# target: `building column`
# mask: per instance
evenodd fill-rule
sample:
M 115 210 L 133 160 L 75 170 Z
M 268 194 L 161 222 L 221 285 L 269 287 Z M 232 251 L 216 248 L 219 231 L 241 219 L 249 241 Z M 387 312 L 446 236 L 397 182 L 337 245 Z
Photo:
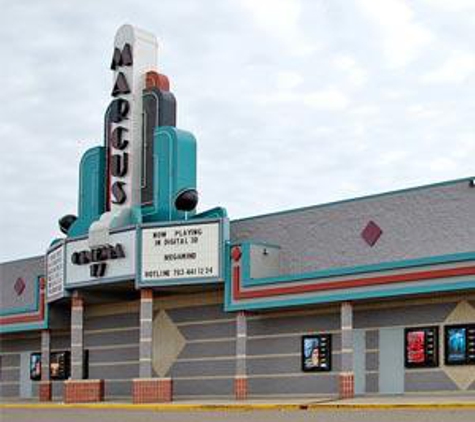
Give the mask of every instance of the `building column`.
M 340 309 L 341 325 L 341 368 L 339 376 L 339 394 L 340 398 L 350 398 L 354 397 L 354 381 L 353 358 L 353 305 L 349 302 L 343 302 Z
M 83 330 L 84 308 L 84 300 L 77 291 L 75 291 L 72 298 L 71 319 L 71 380 L 83 380 L 83 359 L 84 355 L 83 346 L 84 339 Z
M 71 379 L 66 381 L 65 380 L 64 397 L 64 403 L 92 402 L 102 401 L 104 397 L 104 380 L 84 380 L 84 300 L 78 291 L 74 291 L 72 296 L 71 309 Z
M 152 326 L 153 314 L 153 289 L 141 289 L 140 294 L 140 323 L 139 354 L 140 358 L 139 371 L 139 378 L 152 378 L 152 336 L 153 330 Z
M 236 316 L 236 370 L 234 386 L 235 400 L 245 400 L 248 395 L 248 384 L 246 363 L 247 343 L 247 315 L 245 311 L 239 311 Z
M 39 384 L 39 401 L 52 401 L 52 384 L 50 378 L 50 350 L 51 334 L 49 329 L 41 330 L 41 380 Z
M 133 403 L 168 402 L 172 401 L 172 378 L 153 378 L 152 360 L 153 352 L 153 290 L 149 288 L 140 290 L 140 325 L 139 356 L 140 360 L 139 367 L 139 378 L 133 379 Z

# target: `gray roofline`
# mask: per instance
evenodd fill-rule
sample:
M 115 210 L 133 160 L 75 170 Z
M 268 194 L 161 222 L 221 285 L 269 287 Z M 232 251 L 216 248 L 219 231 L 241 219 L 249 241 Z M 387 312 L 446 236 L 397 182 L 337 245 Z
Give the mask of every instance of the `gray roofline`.
M 15 263 L 17 262 L 30 260 L 37 259 L 44 259 L 45 257 L 45 255 L 34 255 L 36 256 L 32 256 L 24 258 L 19 258 L 17 259 L 4 261 L 0 262 L 0 265 L 7 264 Z
M 252 216 L 231 220 L 231 223 L 276 216 L 299 212 L 326 207 L 344 204 L 352 202 L 367 200 L 386 196 L 403 194 L 421 190 L 445 186 L 466 182 L 471 182 L 475 181 L 475 176 L 458 179 L 418 186 L 380 193 L 367 195 L 360 197 L 335 201 L 316 205 L 307 206 L 291 209 Z

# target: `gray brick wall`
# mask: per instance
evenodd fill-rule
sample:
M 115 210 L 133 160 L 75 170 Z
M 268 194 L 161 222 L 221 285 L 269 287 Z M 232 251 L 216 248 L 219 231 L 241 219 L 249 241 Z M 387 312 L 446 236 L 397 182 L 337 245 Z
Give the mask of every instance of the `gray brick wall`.
M 412 259 L 429 256 L 475 251 L 475 227 L 472 222 L 475 209 L 475 189 L 470 187 L 467 180 L 456 183 L 372 197 L 363 199 L 307 208 L 298 210 L 233 221 L 231 225 L 231 239 L 235 242 L 250 240 L 265 242 L 281 246 L 281 274 L 306 272 L 329 268 L 374 264 L 389 261 Z M 374 247 L 367 246 L 360 234 L 370 220 L 376 222 L 384 232 Z

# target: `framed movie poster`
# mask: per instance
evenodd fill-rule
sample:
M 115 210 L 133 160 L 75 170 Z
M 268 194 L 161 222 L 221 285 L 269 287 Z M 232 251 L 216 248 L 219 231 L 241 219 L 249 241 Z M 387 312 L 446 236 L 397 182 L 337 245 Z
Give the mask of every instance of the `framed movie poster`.
M 438 366 L 438 354 L 439 350 L 438 333 L 438 327 L 436 326 L 429 327 L 407 328 L 405 330 L 405 368 L 412 368 L 433 367 Z
M 30 379 L 34 381 L 38 381 L 41 380 L 41 353 L 33 353 L 31 354 L 30 355 Z
M 310 335 L 302 337 L 302 369 L 304 372 L 319 371 L 331 371 L 331 334 L 321 334 L 319 335 Z
M 70 351 L 64 351 L 62 352 L 55 352 L 51 353 L 50 358 L 50 378 L 53 380 L 64 380 L 70 377 Z
M 464 365 L 475 364 L 475 324 L 463 324 L 461 325 L 445 326 L 445 365 Z

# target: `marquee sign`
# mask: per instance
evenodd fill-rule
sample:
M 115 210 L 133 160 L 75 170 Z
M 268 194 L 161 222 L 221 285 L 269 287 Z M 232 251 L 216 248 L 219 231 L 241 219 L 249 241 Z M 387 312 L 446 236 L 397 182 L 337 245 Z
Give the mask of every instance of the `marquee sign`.
M 65 248 L 63 244 L 61 244 L 48 251 L 46 259 L 47 294 L 47 298 L 48 302 L 61 298 L 64 294 L 64 254 Z
M 81 251 L 75 252 L 71 255 L 71 263 L 77 265 L 89 265 L 90 271 L 90 276 L 94 278 L 99 277 L 103 277 L 105 274 L 107 266 L 107 261 L 116 259 L 125 258 L 124 248 L 122 244 L 118 243 L 115 245 L 104 245 Z
M 116 32 L 110 65 L 112 73 L 111 100 L 106 110 L 104 122 L 104 147 L 94 147 L 84 153 L 80 166 L 80 186 L 78 215 L 65 215 L 60 220 L 60 230 L 67 236 L 47 252 L 48 301 L 64 298 L 71 290 L 98 284 L 135 281 L 136 287 L 166 284 L 224 281 L 223 256 L 229 229 L 225 210 L 219 207 L 201 213 L 200 219 L 195 220 L 198 197 L 196 182 L 196 140 L 192 133 L 176 128 L 176 100 L 170 89 L 169 78 L 158 72 L 158 42 L 153 34 L 130 25 L 123 25 Z M 227 231 L 223 237 L 223 225 Z
M 222 275 L 222 229 L 222 224 L 218 220 L 209 223 L 185 224 L 172 226 L 152 227 L 142 228 L 141 266 L 140 283 L 147 284 L 154 282 L 161 284 L 170 284 L 183 281 L 192 282 L 217 281 Z
M 129 25 L 124 25 L 118 31 L 115 37 L 111 68 L 113 72 L 113 86 L 111 94 L 113 98 L 106 116 L 106 141 L 108 152 L 107 165 L 108 169 L 107 174 L 108 179 L 107 202 L 108 209 L 117 211 L 141 203 L 140 193 L 142 177 L 142 109 L 142 92 L 145 87 L 145 72 L 155 69 L 157 61 L 157 41 L 154 35 Z
M 125 280 L 133 280 L 135 276 L 135 245 L 136 233 L 135 229 L 131 229 L 110 234 L 110 244 L 90 247 L 87 239 L 68 241 L 66 247 L 66 253 L 65 257 L 67 278 L 65 284 L 67 288 L 76 286 Z

